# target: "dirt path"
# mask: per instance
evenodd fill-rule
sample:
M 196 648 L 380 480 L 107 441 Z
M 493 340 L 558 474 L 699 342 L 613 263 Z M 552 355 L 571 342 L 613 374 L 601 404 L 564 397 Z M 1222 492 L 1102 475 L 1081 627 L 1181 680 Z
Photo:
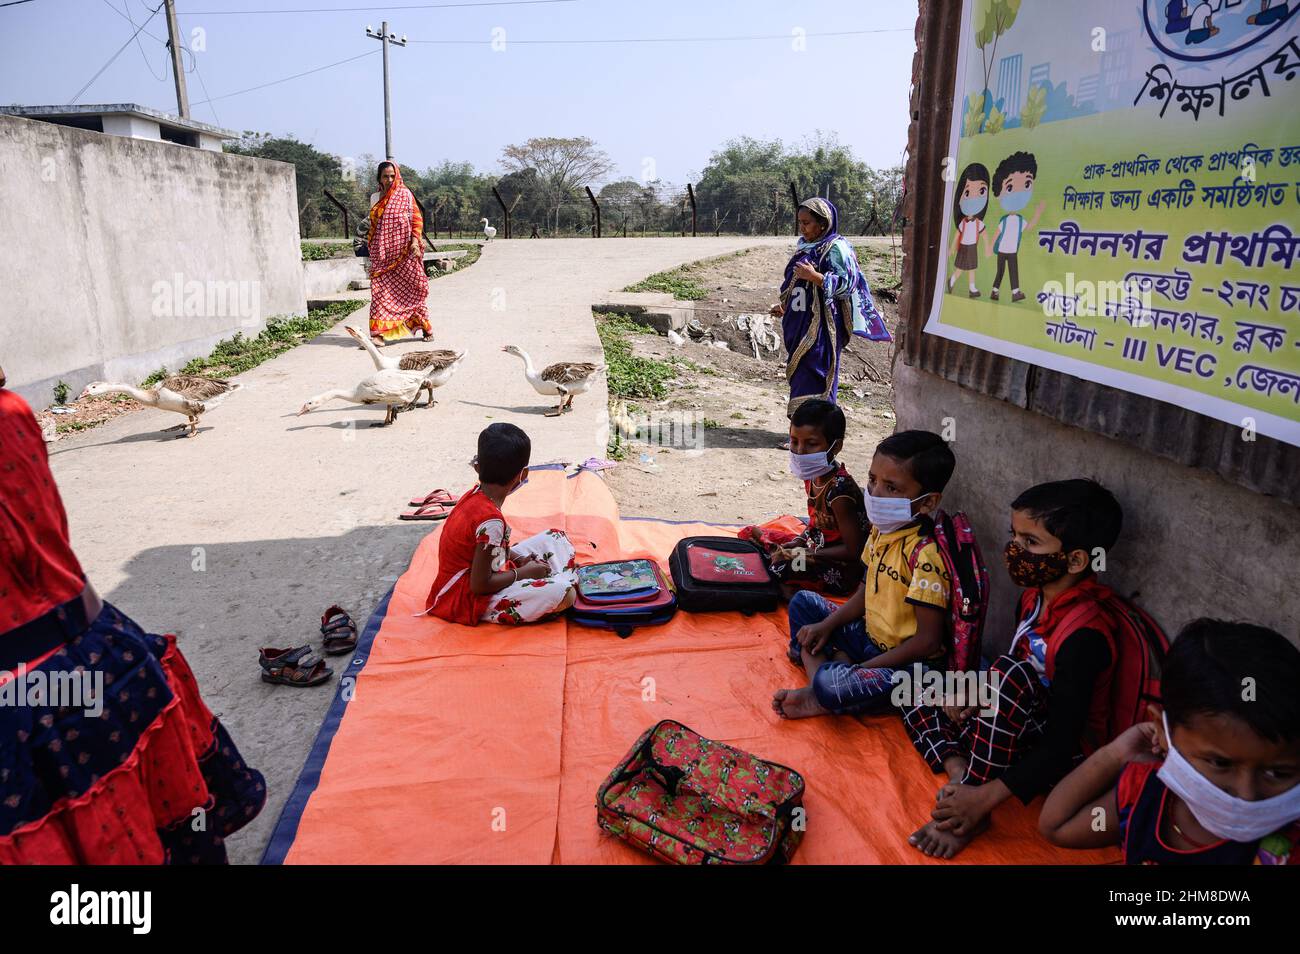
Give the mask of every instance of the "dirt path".
M 781 513 L 803 514 L 806 510 L 801 485 L 788 472 L 787 452 L 779 447 L 788 437 L 783 349 L 755 360 L 746 337 L 724 319 L 734 314 L 763 313 L 774 301 L 789 251 L 784 247 L 766 246 L 683 269 L 693 282 L 709 290 L 709 296 L 696 303 L 696 316 L 715 339 L 729 342 L 730 351 L 693 341 L 674 347 L 667 338 L 652 333 L 629 335 L 635 355 L 662 360 L 683 359 L 701 370 L 681 367 L 665 401 L 630 399 L 626 422 L 637 439 L 626 444 L 626 459 L 606 477 L 624 515 L 703 520 L 725 524 L 751 524 Z M 844 459 L 850 471 L 864 479 L 874 446 L 895 428 L 888 371 L 891 344 L 854 339 L 843 357 L 840 400 L 849 422 Z M 873 287 L 888 287 L 888 240 L 870 240 L 856 243 L 885 251 L 863 261 Z M 896 307 L 880 295 L 878 302 L 892 329 L 897 317 Z

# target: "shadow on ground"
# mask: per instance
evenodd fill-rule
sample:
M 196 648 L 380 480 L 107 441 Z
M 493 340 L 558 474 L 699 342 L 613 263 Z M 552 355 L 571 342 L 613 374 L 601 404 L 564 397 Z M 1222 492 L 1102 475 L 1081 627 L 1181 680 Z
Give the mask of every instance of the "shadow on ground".
M 270 797 L 260 816 L 227 842 L 232 863 L 257 863 L 311 746 L 349 656 L 329 657 L 336 676 L 320 687 L 304 688 L 261 683 L 257 656 L 261 647 L 321 646 L 320 615 L 333 603 L 344 607 L 362 630 L 372 611 L 408 564 L 411 554 L 432 523 L 395 523 L 391 525 L 362 526 L 316 537 L 211 544 L 203 542 L 144 550 L 127 564 L 128 579 L 103 596 L 151 632 L 173 632 L 196 674 L 206 704 L 222 720 L 249 763 L 265 775 Z M 339 524 L 351 520 L 345 505 L 339 511 Z M 275 567 L 274 573 L 257 573 L 253 567 Z

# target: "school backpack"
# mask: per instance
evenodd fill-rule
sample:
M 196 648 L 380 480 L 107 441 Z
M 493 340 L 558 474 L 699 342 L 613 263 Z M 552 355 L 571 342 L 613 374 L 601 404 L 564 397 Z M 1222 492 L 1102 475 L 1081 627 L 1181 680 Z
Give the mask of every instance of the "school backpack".
M 800 773 L 721 742 L 710 740 L 674 720 L 664 720 L 645 731 L 601 786 L 596 797 L 597 821 L 601 828 L 658 859 L 678 864 L 782 864 L 789 860 L 802 840 L 805 819 L 802 804 L 804 782 Z
M 681 539 L 671 553 L 669 564 L 680 608 L 690 612 L 738 611 L 747 614 L 776 610 L 780 594 L 779 584 L 771 574 L 761 549 L 754 544 L 734 537 L 698 536 Z
M 570 619 L 582 625 L 612 629 L 620 638 L 628 638 L 636 627 L 661 624 L 672 618 L 677 608 L 677 601 L 672 586 L 654 561 L 645 558 L 581 566 L 577 571 L 576 599 L 569 612 Z
M 951 597 L 949 601 L 948 640 L 946 663 L 948 671 L 975 671 L 981 668 L 982 635 L 988 606 L 989 578 L 975 534 L 967 516 L 960 511 L 950 515 L 940 509 L 933 515 L 933 530 L 918 541 L 909 557 L 909 569 L 914 572 L 921 551 L 927 543 L 934 542 L 951 582 Z
M 1093 582 L 1091 598 L 1083 599 L 1066 609 L 1051 631 L 1063 635 L 1058 639 L 1048 640 L 1048 666 L 1053 668 L 1056 651 L 1066 636 L 1082 628 L 1091 628 L 1101 632 L 1106 639 L 1111 653 L 1110 695 L 1106 705 L 1105 725 L 1090 724 L 1084 752 L 1089 753 L 1110 741 L 1133 725 L 1148 720 L 1147 707 L 1152 703 L 1159 703 L 1161 671 L 1170 646 L 1169 639 L 1157 622 L 1144 610 L 1115 593 L 1109 586 Z M 1026 601 L 1033 599 L 1033 590 L 1027 590 L 1022 596 L 1022 619 L 1028 605 Z

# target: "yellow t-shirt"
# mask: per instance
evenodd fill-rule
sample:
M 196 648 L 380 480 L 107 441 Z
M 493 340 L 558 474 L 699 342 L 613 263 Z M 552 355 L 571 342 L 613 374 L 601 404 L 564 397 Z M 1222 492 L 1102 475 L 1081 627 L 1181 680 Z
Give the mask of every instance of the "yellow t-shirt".
M 883 535 L 873 526 L 861 558 L 866 567 L 865 619 L 868 635 L 872 643 L 883 652 L 895 648 L 916 634 L 917 622 L 914 603 L 946 610 L 950 600 L 951 581 L 936 544 L 931 540 L 924 544 L 917 556 L 914 570 L 909 566 L 911 555 L 922 535 L 919 525 L 911 525 Z

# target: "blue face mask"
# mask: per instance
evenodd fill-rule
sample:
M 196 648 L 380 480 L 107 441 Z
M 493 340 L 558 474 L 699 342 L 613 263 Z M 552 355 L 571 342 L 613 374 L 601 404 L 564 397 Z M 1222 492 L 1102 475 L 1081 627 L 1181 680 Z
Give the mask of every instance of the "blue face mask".
M 1014 192 L 1000 197 L 1000 203 L 1003 209 L 1009 213 L 1018 213 L 1027 207 L 1032 197 L 1032 189 L 1019 192 Z
M 967 216 L 974 216 L 981 212 L 987 206 L 987 196 L 972 196 L 974 197 L 963 198 L 960 202 L 960 208 L 963 214 Z

